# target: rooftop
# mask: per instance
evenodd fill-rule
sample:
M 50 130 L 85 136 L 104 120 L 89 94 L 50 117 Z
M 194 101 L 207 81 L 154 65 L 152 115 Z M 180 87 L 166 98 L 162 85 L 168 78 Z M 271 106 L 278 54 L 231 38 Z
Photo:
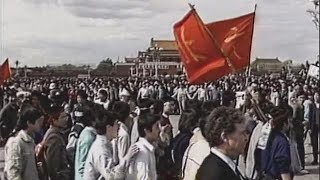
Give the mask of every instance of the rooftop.
M 178 49 L 175 41 L 173 40 L 156 40 L 152 38 L 151 37 L 151 41 L 150 46 L 152 47 L 156 47 L 163 48 L 163 50 L 175 50 L 177 51 Z

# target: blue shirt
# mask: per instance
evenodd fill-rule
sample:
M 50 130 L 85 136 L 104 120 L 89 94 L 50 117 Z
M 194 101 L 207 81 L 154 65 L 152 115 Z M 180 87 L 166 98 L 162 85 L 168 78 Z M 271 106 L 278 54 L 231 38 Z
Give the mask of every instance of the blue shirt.
M 96 136 L 96 130 L 92 127 L 85 127 L 81 133 L 77 142 L 75 156 L 75 179 L 78 180 L 82 180 L 84 172 L 85 164 L 89 150 L 90 150 L 91 146 L 95 140 Z
M 283 133 L 274 131 L 270 136 L 269 142 L 268 143 L 266 149 L 262 151 L 261 156 L 261 166 L 263 171 L 267 174 L 277 179 L 281 179 L 281 174 L 284 174 L 291 173 L 290 168 L 291 164 L 290 147 L 289 142 L 287 138 Z

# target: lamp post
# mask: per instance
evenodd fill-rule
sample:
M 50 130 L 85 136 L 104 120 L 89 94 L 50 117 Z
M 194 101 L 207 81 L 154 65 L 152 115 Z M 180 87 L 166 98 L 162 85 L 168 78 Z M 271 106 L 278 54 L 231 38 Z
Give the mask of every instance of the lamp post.
M 158 77 L 158 61 L 159 63 L 161 59 L 159 58 L 161 58 L 160 53 L 163 49 L 163 48 L 157 46 L 159 45 L 155 44 L 155 46 L 150 48 L 151 51 L 153 51 L 153 61 L 155 64 L 155 76 Z M 156 58 L 154 57 L 157 56 Z

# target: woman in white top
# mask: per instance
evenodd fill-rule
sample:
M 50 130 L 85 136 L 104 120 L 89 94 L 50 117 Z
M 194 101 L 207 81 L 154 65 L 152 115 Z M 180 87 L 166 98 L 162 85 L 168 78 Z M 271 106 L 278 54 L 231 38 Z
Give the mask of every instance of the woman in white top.
M 124 158 L 116 167 L 113 161 L 113 156 L 111 140 L 117 138 L 117 134 L 119 126 L 118 122 L 114 114 L 106 112 L 104 112 L 102 116 L 96 123 L 96 129 L 98 134 L 95 141 L 92 145 L 87 157 L 83 179 L 88 180 L 96 180 L 102 178 L 109 180 L 118 179 L 124 179 L 126 170 L 128 163 L 132 158 L 138 152 L 138 148 L 135 146 L 130 147 L 127 154 Z

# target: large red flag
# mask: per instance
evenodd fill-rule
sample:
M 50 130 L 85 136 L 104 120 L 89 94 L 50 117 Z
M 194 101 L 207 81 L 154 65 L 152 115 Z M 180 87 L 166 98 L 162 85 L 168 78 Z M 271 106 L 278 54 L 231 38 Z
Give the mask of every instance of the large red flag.
M 174 33 L 182 61 L 185 66 L 189 82 L 193 84 L 198 84 L 218 79 L 225 75 L 239 70 L 249 65 L 250 59 L 251 44 L 253 31 L 254 17 L 254 13 L 232 19 L 212 23 L 205 25 L 194 9 L 192 9 L 183 19 L 174 25 Z
M 4 63 L 0 66 L 0 85 L 4 83 L 3 82 L 11 77 L 11 72 L 9 64 L 9 60 L 7 58 Z

